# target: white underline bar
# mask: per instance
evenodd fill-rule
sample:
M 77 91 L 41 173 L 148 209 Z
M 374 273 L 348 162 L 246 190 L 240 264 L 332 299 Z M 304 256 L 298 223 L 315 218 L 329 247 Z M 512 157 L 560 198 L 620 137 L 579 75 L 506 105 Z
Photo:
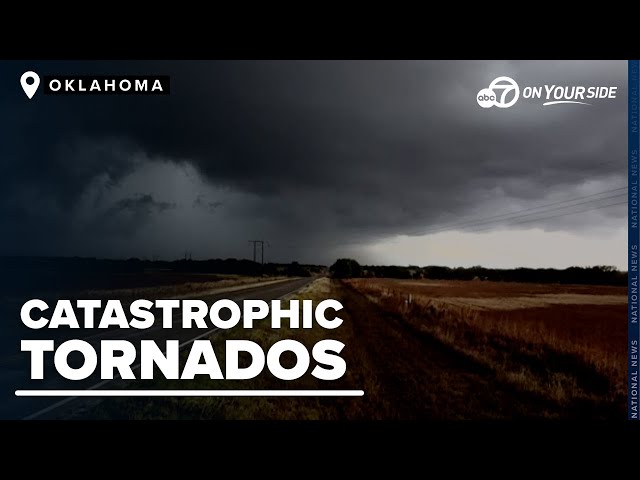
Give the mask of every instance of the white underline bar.
M 19 397 L 321 397 L 364 396 L 364 390 L 99 390 L 16 390 L 15 395 Z

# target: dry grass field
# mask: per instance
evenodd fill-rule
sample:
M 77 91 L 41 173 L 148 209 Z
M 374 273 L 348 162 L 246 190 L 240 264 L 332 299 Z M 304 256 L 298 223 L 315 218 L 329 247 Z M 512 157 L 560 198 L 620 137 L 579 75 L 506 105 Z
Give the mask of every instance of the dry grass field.
M 626 385 L 626 336 L 627 290 L 623 287 L 531 284 L 519 283 L 373 279 L 354 279 L 347 282 L 374 303 L 397 314 L 417 331 L 434 337 L 444 344 L 491 370 L 498 380 L 512 385 L 520 391 L 548 399 L 564 408 L 623 412 L 625 407 Z
M 308 374 L 290 383 L 276 378 L 267 371 L 248 381 L 211 380 L 204 374 L 193 380 L 153 380 L 132 382 L 129 388 L 180 389 L 363 389 L 364 397 L 322 398 L 228 398 L 222 397 L 106 399 L 86 414 L 91 418 L 214 419 L 326 420 L 415 419 L 444 420 L 538 418 L 624 419 L 626 403 L 625 368 L 626 320 L 626 288 L 449 281 L 411 281 L 384 279 L 356 279 L 343 281 L 320 278 L 288 298 L 319 300 L 334 298 L 342 302 L 342 325 L 335 330 L 311 329 L 270 328 L 269 322 L 257 322 L 252 330 L 236 329 L 218 332 L 210 337 L 215 349 L 221 352 L 227 339 L 245 339 L 254 341 L 266 349 L 282 338 L 297 339 L 309 348 L 321 339 L 333 338 L 346 344 L 341 355 L 347 363 L 346 375 L 335 381 L 321 381 Z M 218 358 L 224 372 L 224 354 Z M 283 355 L 283 365 L 293 360 Z

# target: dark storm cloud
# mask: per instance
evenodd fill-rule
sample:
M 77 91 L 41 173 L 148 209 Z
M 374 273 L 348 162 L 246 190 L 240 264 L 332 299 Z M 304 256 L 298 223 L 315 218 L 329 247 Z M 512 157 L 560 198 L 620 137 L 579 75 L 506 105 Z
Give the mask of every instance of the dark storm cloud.
M 213 212 L 224 204 L 220 201 L 211 201 L 207 200 L 205 196 L 201 194 L 198 194 L 193 202 L 193 208 L 200 208 L 204 209 L 209 212 Z
M 131 197 L 123 198 L 113 203 L 98 215 L 98 208 L 93 209 L 93 215 L 91 220 L 88 224 L 89 229 L 105 234 L 114 233 L 121 233 L 132 234 L 139 228 L 149 221 L 155 215 L 176 208 L 176 202 L 156 201 L 151 194 L 137 194 Z
M 130 175 L 159 161 L 192 166 L 206 182 L 227 192 L 247 195 L 234 202 L 195 193 L 187 205 L 216 215 L 223 209 L 235 222 L 236 236 L 253 235 L 259 218 L 261 234 L 268 235 L 275 245 L 305 245 L 314 250 L 396 234 L 421 234 L 440 225 L 530 207 L 552 200 L 563 200 L 625 185 L 626 145 L 626 62 L 272 62 L 61 63 L 13 64 L 2 66 L 2 126 L 6 140 L 0 143 L 0 193 L 3 224 L 15 233 L 2 239 L 3 250 L 11 252 L 38 247 L 33 232 L 47 230 L 49 245 L 87 243 L 84 232 L 69 237 L 70 207 L 86 200 L 88 186 L 100 184 L 92 206 Z M 44 74 L 160 73 L 172 75 L 170 97 L 42 97 L 27 101 L 18 84 L 20 73 L 28 68 Z M 480 109 L 475 100 L 476 93 L 499 75 L 510 75 L 522 85 L 618 85 L 618 99 L 586 107 L 573 105 L 550 107 L 523 98 L 511 109 Z M 150 194 L 112 208 L 143 212 L 146 217 L 166 215 L 171 199 L 156 200 Z M 585 228 L 583 221 L 542 222 L 548 228 Z M 153 186 L 160 189 L 171 179 L 157 177 Z M 136 223 L 122 221 L 123 229 L 128 235 Z M 283 261 L 289 253 L 282 247 Z
M 155 211 L 161 212 L 167 210 L 175 208 L 176 203 L 162 202 L 155 201 L 151 195 L 146 194 L 130 198 L 126 198 L 119 201 L 113 206 L 111 211 L 114 212 L 127 211 L 132 212 L 137 215 L 148 215 Z

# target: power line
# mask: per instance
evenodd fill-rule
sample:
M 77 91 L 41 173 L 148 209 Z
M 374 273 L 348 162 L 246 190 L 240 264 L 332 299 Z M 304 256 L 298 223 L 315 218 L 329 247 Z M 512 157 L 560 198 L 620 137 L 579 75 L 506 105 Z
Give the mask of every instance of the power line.
M 495 215 L 474 221 L 472 223 L 479 221 L 485 221 L 491 219 L 507 216 L 515 215 L 529 211 L 542 209 L 551 206 L 558 205 L 566 203 L 574 202 L 580 200 L 618 191 L 627 189 L 629 187 L 622 187 L 614 189 L 605 191 L 597 193 L 562 201 L 554 202 L 543 205 L 528 208 L 513 212 Z M 445 225 L 439 228 L 448 228 L 452 227 L 467 224 L 471 222 L 468 220 L 466 221 L 458 222 L 451 224 Z M 601 200 L 599 199 L 593 199 L 596 200 Z
M 586 212 L 619 205 L 627 205 L 628 203 L 626 200 L 625 202 L 621 202 L 610 204 L 593 207 L 590 208 L 572 212 L 568 212 L 560 214 L 532 219 L 516 222 L 511 223 L 508 225 L 514 225 L 533 222 L 541 220 L 546 220 L 554 218 Z M 489 227 L 478 230 L 472 230 L 469 232 L 479 232 L 489 230 L 494 227 Z
M 602 200 L 625 196 L 626 194 L 622 193 L 605 197 L 596 198 L 591 198 L 601 195 L 608 193 L 626 189 L 629 187 L 623 187 L 567 200 L 554 202 L 535 207 L 532 207 L 509 213 L 500 214 L 471 221 L 469 220 L 446 225 L 432 230 L 427 230 L 426 234 L 432 234 L 450 230 L 457 228 L 464 228 L 478 224 L 491 223 L 501 220 L 508 220 L 508 217 L 519 217 L 521 213 L 530 212 L 537 210 L 541 211 L 529 214 L 526 216 L 541 214 L 549 212 Z M 585 202 L 580 202 L 550 209 L 547 209 L 547 207 L 575 202 L 588 198 L 592 199 Z
M 514 219 L 527 217 L 544 214 L 555 211 L 561 210 L 595 202 L 602 200 L 617 198 L 626 196 L 628 194 L 625 193 L 623 194 L 614 195 L 572 204 L 573 205 L 568 205 L 542 210 L 538 212 L 529 213 L 524 215 L 519 215 L 511 214 L 505 218 L 501 218 L 487 221 L 481 220 L 476 221 L 464 226 L 465 228 L 468 226 L 479 226 L 488 223 L 494 223 L 504 221 L 508 221 Z M 444 231 L 452 230 L 448 229 Z

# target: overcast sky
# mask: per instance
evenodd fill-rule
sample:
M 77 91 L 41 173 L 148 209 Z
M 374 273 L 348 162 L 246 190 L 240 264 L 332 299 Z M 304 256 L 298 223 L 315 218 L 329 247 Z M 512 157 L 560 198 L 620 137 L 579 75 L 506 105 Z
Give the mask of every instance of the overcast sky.
M 558 267 L 605 264 L 626 269 L 626 207 L 622 205 L 582 211 L 625 201 L 626 173 L 627 64 L 622 61 L 392 61 L 130 62 L 3 62 L 0 66 L 0 254 L 66 255 L 176 259 L 189 250 L 194 258 L 251 257 L 250 239 L 267 239 L 266 260 L 331 264 L 339 256 L 350 256 L 363 263 L 511 267 Z M 43 75 L 84 74 L 170 74 L 171 96 L 43 96 L 41 90 L 29 101 L 19 85 L 20 75 L 28 69 Z M 476 102 L 476 93 L 502 74 L 514 78 L 520 86 L 565 85 L 618 86 L 617 98 L 586 105 L 542 106 L 543 101 L 520 98 L 514 107 L 482 109 Z M 578 206 L 489 224 L 488 217 L 585 197 Z

